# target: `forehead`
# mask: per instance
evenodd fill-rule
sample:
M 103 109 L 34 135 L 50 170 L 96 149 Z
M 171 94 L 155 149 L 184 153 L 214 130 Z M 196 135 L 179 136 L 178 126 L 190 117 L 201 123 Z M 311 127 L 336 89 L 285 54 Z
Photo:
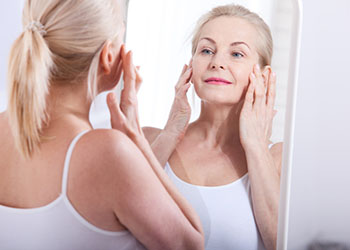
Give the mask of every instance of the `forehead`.
M 241 41 L 246 43 L 250 46 L 255 47 L 254 42 L 257 38 L 257 32 L 253 25 L 241 18 L 225 16 L 221 16 L 214 19 L 206 23 L 202 28 L 200 32 L 199 40 L 205 37 L 209 37 L 217 43 L 221 43 L 230 44 L 234 42 Z

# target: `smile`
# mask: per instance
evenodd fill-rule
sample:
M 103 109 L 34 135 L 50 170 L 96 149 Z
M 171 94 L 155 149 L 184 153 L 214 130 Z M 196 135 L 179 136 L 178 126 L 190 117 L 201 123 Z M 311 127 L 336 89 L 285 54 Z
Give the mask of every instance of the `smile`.
M 226 85 L 231 84 L 233 83 L 221 78 L 212 77 L 205 80 L 205 82 L 209 84 L 218 85 Z

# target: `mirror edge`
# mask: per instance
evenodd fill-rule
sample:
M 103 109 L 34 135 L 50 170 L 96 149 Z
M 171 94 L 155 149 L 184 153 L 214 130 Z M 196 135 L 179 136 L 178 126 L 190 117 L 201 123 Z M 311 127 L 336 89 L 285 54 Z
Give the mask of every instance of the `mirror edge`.
M 279 204 L 278 225 L 276 249 L 283 250 L 287 250 L 289 215 L 289 207 L 291 183 L 292 167 L 292 163 L 294 135 L 295 112 L 296 106 L 296 97 L 298 81 L 299 62 L 302 26 L 302 0 L 291 0 L 293 7 L 293 19 L 290 54 L 289 65 L 287 99 L 285 122 L 284 143 L 282 161 L 282 167 L 280 185 L 280 199 Z

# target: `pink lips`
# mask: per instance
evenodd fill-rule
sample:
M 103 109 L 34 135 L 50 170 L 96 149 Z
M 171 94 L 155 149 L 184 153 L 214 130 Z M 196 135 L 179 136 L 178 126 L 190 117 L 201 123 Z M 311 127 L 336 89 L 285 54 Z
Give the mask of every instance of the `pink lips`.
M 230 82 L 224 79 L 215 77 L 212 77 L 205 80 L 205 82 L 209 84 L 219 85 L 223 85 L 232 84 L 232 82 Z

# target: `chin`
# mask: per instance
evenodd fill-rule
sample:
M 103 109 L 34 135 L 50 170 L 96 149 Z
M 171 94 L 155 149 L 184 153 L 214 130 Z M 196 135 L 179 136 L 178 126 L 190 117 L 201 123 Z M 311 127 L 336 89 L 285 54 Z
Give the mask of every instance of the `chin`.
M 237 93 L 237 91 L 228 91 L 224 89 L 215 91 L 207 89 L 201 89 L 199 90 L 195 88 L 195 91 L 197 95 L 203 102 L 210 103 L 218 105 L 234 105 L 240 102 L 242 94 L 243 93 Z

